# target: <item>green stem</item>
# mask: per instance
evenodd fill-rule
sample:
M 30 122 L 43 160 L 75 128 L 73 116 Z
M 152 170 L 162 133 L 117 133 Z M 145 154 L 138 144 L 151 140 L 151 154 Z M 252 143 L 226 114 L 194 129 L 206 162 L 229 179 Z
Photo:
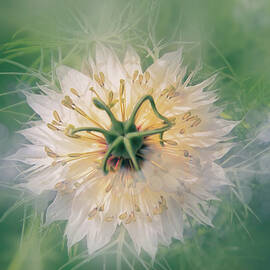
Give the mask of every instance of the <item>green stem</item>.
M 116 134 L 111 131 L 106 130 L 101 128 L 91 127 L 82 127 L 73 129 L 72 128 L 71 135 L 75 135 L 73 134 L 83 131 L 93 132 L 97 132 L 102 133 L 105 137 L 108 136 L 117 136 L 117 134 Z
M 105 174 L 109 173 L 108 172 L 107 167 L 107 163 L 108 159 L 110 156 L 112 152 L 115 148 L 116 147 L 122 142 L 123 138 L 124 137 L 121 136 L 117 137 L 114 141 L 109 147 L 103 159 L 102 166 L 102 168 Z
M 133 164 L 136 171 L 140 170 L 139 164 L 138 164 L 136 156 L 132 148 L 132 146 L 130 140 L 126 138 L 124 138 L 124 144 L 127 151 L 131 159 Z
M 117 125 L 119 122 L 115 117 L 112 112 L 110 108 L 101 100 L 97 98 L 93 98 L 93 102 L 96 107 L 100 109 L 105 111 L 108 115 L 112 123 L 112 125 Z
M 159 113 L 156 107 L 155 102 L 152 96 L 150 95 L 146 95 L 142 97 L 135 106 L 131 115 L 128 121 L 128 123 L 127 128 L 135 122 L 135 118 L 138 111 L 144 102 L 148 100 L 149 101 L 153 111 L 157 117 L 164 121 L 164 122 L 168 124 L 170 123 L 169 119 L 165 117 Z
M 161 139 L 162 137 L 164 132 L 170 129 L 172 125 L 173 124 L 169 124 L 167 125 L 162 128 L 151 130 L 142 131 L 132 132 L 126 135 L 130 139 L 136 137 L 144 137 L 153 135 L 158 134 L 160 134 Z

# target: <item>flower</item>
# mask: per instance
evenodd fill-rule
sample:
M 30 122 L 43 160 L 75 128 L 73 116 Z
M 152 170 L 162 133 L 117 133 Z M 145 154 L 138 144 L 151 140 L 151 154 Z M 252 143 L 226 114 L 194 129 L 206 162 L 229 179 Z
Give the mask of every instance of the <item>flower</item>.
M 181 50 L 170 52 L 155 60 L 153 64 L 143 71 L 140 64 L 140 59 L 132 47 L 128 48 L 122 63 L 112 49 L 99 44 L 96 49 L 96 58 L 90 60 L 91 74 L 87 75 L 65 66 L 60 66 L 57 70 L 61 92 L 49 89 L 44 85 L 39 87 L 44 94 L 26 93 L 27 102 L 40 117 L 40 121 L 32 122 L 30 128 L 20 131 L 31 142 L 17 152 L 12 158 L 30 165 L 26 172 L 27 177 L 24 186 L 37 194 L 49 189 L 57 192 L 54 202 L 47 208 L 47 223 L 59 220 L 67 220 L 66 233 L 69 247 L 86 237 L 89 254 L 101 248 L 109 242 L 118 225 L 126 228 L 138 253 L 143 249 L 154 257 L 159 243 L 169 245 L 172 238 L 182 239 L 186 216 L 190 216 L 200 223 L 211 225 L 211 220 L 206 214 L 209 201 L 217 199 L 216 195 L 221 186 L 229 184 L 223 169 L 214 161 L 220 158 L 231 148 L 231 144 L 225 142 L 225 137 L 236 124 L 219 117 L 220 110 L 212 104 L 218 99 L 213 91 L 203 91 L 214 82 L 214 76 L 198 84 L 189 84 L 194 74 L 186 75 L 186 69 L 182 67 Z

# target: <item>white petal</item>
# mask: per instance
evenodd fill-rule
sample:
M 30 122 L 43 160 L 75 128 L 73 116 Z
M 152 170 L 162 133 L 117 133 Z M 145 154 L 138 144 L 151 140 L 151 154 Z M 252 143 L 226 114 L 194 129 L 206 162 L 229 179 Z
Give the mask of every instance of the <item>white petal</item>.
M 123 63 L 124 67 L 131 78 L 132 78 L 133 74 L 136 70 L 140 73 L 142 73 L 140 61 L 140 57 L 139 56 L 136 52 L 132 47 L 128 47 L 128 49 L 127 49 Z
M 48 225 L 55 221 L 62 220 L 67 220 L 69 217 L 71 211 L 71 207 L 73 198 L 73 193 L 60 193 L 58 192 L 53 202 L 51 203 L 46 212 L 46 221 L 45 225 Z
M 77 90 L 79 94 L 84 95 L 86 91 L 88 91 L 92 83 L 91 79 L 85 75 L 78 71 L 73 69 L 66 66 L 59 66 L 56 71 L 63 92 L 67 94 L 70 94 L 70 89 L 73 88 Z
M 100 44 L 96 46 L 96 67 L 99 72 L 103 72 L 105 76 L 105 85 L 108 79 L 113 89 L 111 90 L 116 91 L 118 91 L 120 83 L 120 79 L 124 79 L 126 78 L 124 70 L 116 54 L 110 49 Z

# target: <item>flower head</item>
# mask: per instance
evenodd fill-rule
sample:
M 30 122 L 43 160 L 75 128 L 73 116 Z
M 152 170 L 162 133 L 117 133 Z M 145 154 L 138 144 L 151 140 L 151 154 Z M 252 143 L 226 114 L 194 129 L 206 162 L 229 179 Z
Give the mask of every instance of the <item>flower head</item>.
M 193 73 L 186 77 L 186 71 L 181 64 L 181 50 L 165 54 L 143 72 L 139 57 L 132 48 L 128 48 L 122 64 L 112 49 L 99 45 L 96 50 L 96 59 L 90 61 L 91 74 L 85 74 L 64 66 L 58 68 L 57 73 L 61 87 L 61 92 L 52 91 L 45 86 L 39 86 L 44 95 L 27 93 L 27 102 L 42 119 L 33 123 L 31 127 L 21 132 L 31 143 L 18 151 L 13 158 L 31 165 L 27 172 L 27 181 L 24 186 L 38 194 L 46 190 L 53 190 L 57 192 L 56 198 L 47 211 L 47 223 L 57 220 L 68 220 L 66 230 L 69 247 L 86 237 L 89 252 L 91 253 L 107 244 L 118 226 L 125 226 L 138 252 L 143 249 L 154 257 L 159 243 L 170 244 L 172 238 L 182 239 L 186 215 L 193 217 L 200 223 L 211 225 L 211 221 L 205 213 L 209 201 L 216 198 L 216 193 L 221 186 L 229 183 L 222 168 L 214 161 L 220 158 L 230 149 L 231 145 L 224 142 L 224 136 L 228 134 L 235 124 L 220 118 L 219 111 L 213 104 L 217 99 L 215 93 L 204 90 L 214 81 L 212 77 L 196 85 L 190 85 Z

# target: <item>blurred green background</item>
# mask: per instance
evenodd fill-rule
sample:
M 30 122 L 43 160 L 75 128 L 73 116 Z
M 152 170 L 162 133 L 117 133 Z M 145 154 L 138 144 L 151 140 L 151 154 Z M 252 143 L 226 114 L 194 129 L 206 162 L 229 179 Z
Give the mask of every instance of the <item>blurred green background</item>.
M 261 128 L 270 126 L 269 115 L 270 103 L 270 0 L 229 0 L 225 1 L 209 0 L 127 1 L 116 0 L 99 1 L 75 1 L 1 0 L 0 5 L 0 151 L 1 157 L 13 152 L 24 140 L 13 132 L 23 127 L 25 122 L 36 117 L 26 105 L 22 90 L 36 86 L 37 79 L 30 76 L 20 75 L 19 72 L 30 72 L 8 61 L 15 61 L 30 68 L 43 70 L 45 78 L 54 78 L 50 71 L 52 58 L 57 63 L 61 51 L 61 61 L 79 68 L 86 54 L 90 52 L 94 34 L 86 26 L 92 27 L 95 31 L 95 38 L 109 43 L 120 49 L 120 43 L 131 43 L 145 57 L 141 46 L 149 30 L 155 47 L 161 39 L 160 45 L 176 41 L 171 47 L 184 46 L 185 63 L 192 69 L 199 60 L 202 64 L 202 70 L 196 79 L 200 80 L 216 72 L 220 73 L 216 84 L 220 98 L 218 104 L 224 108 L 223 118 L 239 120 L 240 124 L 234 131 L 235 140 L 239 142 L 237 151 L 241 153 L 234 161 L 237 165 L 241 158 L 251 165 L 238 171 L 228 171 L 240 187 L 240 200 L 229 191 L 225 191 L 222 196 L 224 200 L 218 204 L 218 213 L 214 218 L 215 228 L 194 225 L 193 229 L 187 231 L 187 237 L 184 243 L 174 241 L 170 248 L 160 247 L 155 264 L 149 263 L 149 259 L 144 259 L 149 269 L 232 270 L 270 269 L 270 202 L 269 155 L 259 155 L 263 149 L 267 150 L 268 144 L 259 140 Z M 14 188 L 15 177 L 20 170 L 16 164 L 1 160 L 0 171 L 0 270 L 115 269 L 114 259 L 105 254 L 90 261 L 84 252 L 83 245 L 78 245 L 68 253 L 63 235 L 64 224 L 54 224 L 47 228 L 41 226 L 44 218 L 43 212 L 49 201 L 45 195 L 40 198 L 33 199 L 29 194 L 23 194 Z M 145 269 L 142 263 L 129 255 L 129 263 L 136 269 Z M 122 269 L 130 269 L 127 262 L 123 262 Z M 270 137 L 270 132 L 265 129 L 264 138 Z M 244 152 L 240 150 L 250 143 Z M 145 45 L 151 46 L 149 39 Z

